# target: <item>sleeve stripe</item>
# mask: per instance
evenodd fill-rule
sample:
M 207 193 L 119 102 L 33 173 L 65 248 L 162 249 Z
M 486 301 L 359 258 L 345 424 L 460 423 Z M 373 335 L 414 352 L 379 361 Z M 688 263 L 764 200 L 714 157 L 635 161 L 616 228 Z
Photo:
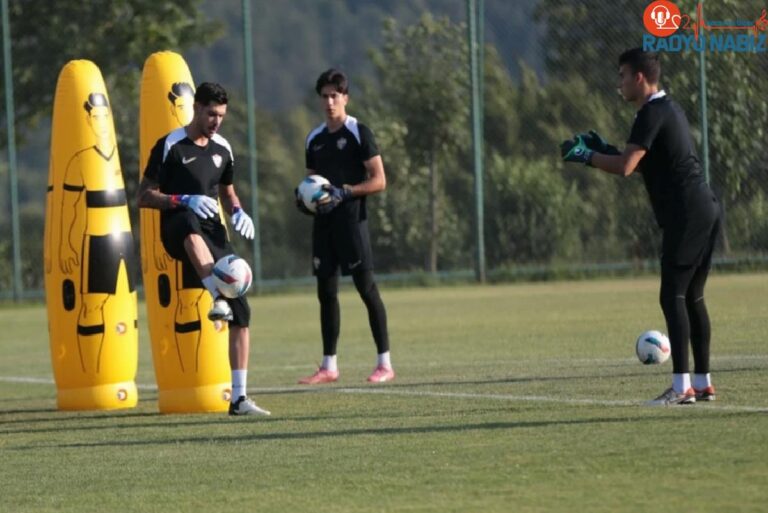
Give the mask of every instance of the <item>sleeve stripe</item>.
M 228 141 L 222 136 L 217 133 L 213 135 L 212 140 L 218 144 L 224 147 L 229 151 L 230 158 L 234 164 L 234 159 L 232 150 L 230 145 Z
M 345 123 L 346 128 L 353 134 L 359 144 L 361 144 L 361 138 L 357 119 L 351 116 L 347 116 Z
M 306 139 L 305 144 L 305 149 L 308 149 L 311 142 L 314 138 L 316 136 L 320 133 L 325 129 L 326 125 L 327 124 L 323 123 L 317 127 L 310 132 Z
M 186 137 L 186 131 L 184 127 L 179 127 L 181 128 L 176 129 L 167 135 L 165 140 L 162 161 L 164 163 L 172 147 L 177 143 L 182 140 Z

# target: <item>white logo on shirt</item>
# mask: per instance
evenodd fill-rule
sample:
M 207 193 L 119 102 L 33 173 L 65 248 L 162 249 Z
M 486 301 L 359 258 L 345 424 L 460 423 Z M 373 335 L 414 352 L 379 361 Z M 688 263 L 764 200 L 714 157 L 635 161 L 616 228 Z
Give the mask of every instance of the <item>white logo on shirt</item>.
M 218 169 L 220 167 L 223 159 L 222 159 L 221 155 L 217 154 L 212 155 L 212 157 L 214 164 Z
M 317 151 L 321 150 L 324 146 L 324 144 L 314 144 L 312 148 L 313 151 Z
M 186 165 L 194 161 L 198 157 L 194 157 L 188 158 L 184 157 L 183 159 L 182 157 L 182 164 Z
M 345 147 L 347 143 L 347 139 L 343 137 L 337 140 L 337 147 L 340 151 L 341 150 Z

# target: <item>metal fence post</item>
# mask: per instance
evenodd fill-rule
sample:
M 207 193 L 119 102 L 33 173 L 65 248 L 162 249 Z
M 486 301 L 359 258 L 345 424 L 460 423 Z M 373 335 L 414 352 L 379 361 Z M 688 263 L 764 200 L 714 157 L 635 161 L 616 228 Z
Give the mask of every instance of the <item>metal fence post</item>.
M 253 71 L 253 42 L 251 19 L 250 0 L 242 0 L 245 77 L 246 86 L 248 131 L 247 137 L 248 141 L 249 170 L 251 190 L 251 213 L 254 225 L 254 236 L 252 244 L 253 256 L 253 267 L 254 289 L 258 295 L 261 291 L 262 273 L 260 243 L 260 224 L 258 204 L 258 185 L 257 152 L 255 133 L 256 128 Z
M 708 123 L 707 100 L 707 90 L 705 62 L 705 45 L 702 44 L 699 53 L 700 82 L 699 86 L 700 90 L 700 114 L 702 137 L 701 142 L 702 164 L 705 179 L 709 184 L 710 180 L 709 145 L 708 138 Z M 700 0 L 702 17 L 704 0 Z
M 482 283 L 486 281 L 485 243 L 484 239 L 483 156 L 483 117 L 481 97 L 481 83 L 483 70 L 481 68 L 483 43 L 480 39 L 479 34 L 482 22 L 478 23 L 478 18 L 482 18 L 484 7 L 483 0 L 467 0 L 468 22 L 468 42 L 470 71 L 471 97 L 471 114 L 473 149 L 474 186 L 475 200 L 475 217 L 476 251 L 475 274 L 477 281 Z
M 7 0 L 2 0 L 0 5 L 2 12 L 3 47 L 4 63 L 5 101 L 6 109 L 8 158 L 9 166 L 10 190 L 13 260 L 13 297 L 16 302 L 20 300 L 22 292 L 20 238 L 17 166 L 15 140 L 15 122 L 13 82 L 11 56 L 11 41 L 8 4 Z

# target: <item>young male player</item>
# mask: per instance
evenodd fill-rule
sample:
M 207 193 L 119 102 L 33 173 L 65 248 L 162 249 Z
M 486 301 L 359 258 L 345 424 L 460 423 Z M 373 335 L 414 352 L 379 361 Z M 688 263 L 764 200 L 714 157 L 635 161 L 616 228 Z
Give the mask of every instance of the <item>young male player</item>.
M 720 211 L 718 203 L 701 171 L 687 119 L 681 107 L 667 96 L 659 84 L 661 70 L 658 55 L 635 48 L 624 52 L 619 59 L 619 89 L 625 100 L 633 103 L 638 109 L 626 147 L 623 152 L 608 144 L 595 132 L 579 135 L 561 145 L 561 152 L 565 161 L 582 163 L 625 178 L 637 170 L 642 174 L 656 219 L 663 232 L 662 246 L 660 303 L 666 320 L 672 350 L 673 372 L 672 386 L 648 404 L 675 405 L 696 403 L 696 399 L 710 401 L 715 400 L 715 390 L 711 383 L 709 363 L 710 347 L 710 322 L 704 300 L 704 289 L 720 224 Z M 694 358 L 695 372 L 692 383 L 689 372 L 688 349 L 689 339 Z
M 270 415 L 269 411 L 259 408 L 246 394 L 247 372 L 249 349 L 249 332 L 250 310 L 246 298 L 227 299 L 220 295 L 213 282 L 212 271 L 215 260 L 233 252 L 219 214 L 219 199 L 226 210 L 231 214 L 230 220 L 235 230 L 248 239 L 254 238 L 254 223 L 241 207 L 233 185 L 233 156 L 229 143 L 217 133 L 226 114 L 228 99 L 226 92 L 219 84 L 202 83 L 194 94 L 193 117 L 189 125 L 175 130 L 159 140 L 152 151 L 138 191 L 138 207 L 161 209 L 161 238 L 168 254 L 182 262 L 184 282 L 200 280 L 215 300 L 208 315 L 210 320 L 230 321 L 229 355 L 232 372 L 232 401 L 229 408 L 229 415 Z
M 368 378 L 369 382 L 390 382 L 395 376 L 390 359 L 386 312 L 374 279 L 371 247 L 367 221 L 366 196 L 383 190 L 387 184 L 383 164 L 372 131 L 345 112 L 348 99 L 348 79 L 341 71 L 330 69 L 319 75 L 315 88 L 327 121 L 310 132 L 306 140 L 306 173 L 322 175 L 330 181 L 328 202 L 318 205 L 313 225 L 313 263 L 320 308 L 323 359 L 320 368 L 312 375 L 301 379 L 299 383 L 313 385 L 338 381 L 339 374 L 336 355 L 337 344 L 340 328 L 340 310 L 337 294 L 340 267 L 343 275 L 352 275 L 355 286 L 368 311 L 369 322 L 378 353 L 377 366 Z M 305 213 L 309 213 L 300 201 L 296 205 Z

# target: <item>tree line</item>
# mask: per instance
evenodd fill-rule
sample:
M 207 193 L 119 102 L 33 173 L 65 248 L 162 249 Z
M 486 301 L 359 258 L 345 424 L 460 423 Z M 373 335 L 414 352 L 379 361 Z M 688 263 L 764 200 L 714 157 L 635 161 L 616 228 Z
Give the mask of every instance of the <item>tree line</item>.
M 657 229 L 639 176 L 624 180 L 561 163 L 557 145 L 574 133 L 594 128 L 620 147 L 628 134 L 634 112 L 615 92 L 618 53 L 642 40 L 638 20 L 646 2 L 621 0 L 607 8 L 602 1 L 539 0 L 531 21 L 542 28 L 542 67 L 520 60 L 513 66 L 496 45 L 486 41 L 483 77 L 486 251 L 489 269 L 503 270 L 531 264 L 550 266 L 655 259 L 659 251 Z M 464 270 L 473 267 L 473 184 L 469 114 L 469 80 L 466 26 L 461 20 L 426 12 L 406 22 L 388 17 L 376 29 L 378 45 L 367 48 L 366 63 L 371 71 L 354 79 L 349 112 L 374 129 L 384 159 L 389 188 L 369 202 L 376 266 L 380 272 Z M 187 50 L 214 34 L 224 34 L 226 27 L 209 20 L 196 0 L 165 3 L 119 0 L 83 4 L 72 1 L 48 2 L 11 2 L 17 119 L 23 137 L 50 114 L 56 73 L 70 58 L 88 58 L 100 65 L 110 93 L 127 189 L 131 196 L 139 181 L 138 142 L 138 90 L 143 59 L 158 49 Z M 739 256 L 768 250 L 768 154 L 765 143 L 768 115 L 767 55 L 726 53 L 707 56 L 712 184 L 726 207 L 725 251 Z M 322 121 L 322 113 L 309 91 L 305 100 L 274 111 L 261 103 L 257 113 L 259 191 L 248 190 L 245 101 L 235 88 L 223 132 L 234 146 L 240 199 L 250 205 L 250 194 L 258 193 L 264 277 L 274 279 L 309 275 L 309 221 L 293 208 L 292 190 L 305 173 L 303 141 L 307 132 Z M 47 141 L 26 140 L 43 154 L 35 166 L 21 171 L 24 287 L 40 289 Z M 699 138 L 698 54 L 682 53 L 663 55 L 663 85 L 684 107 Z M 0 289 L 10 288 L 10 239 L 0 238 Z M 707 6 L 711 20 L 748 9 L 741 1 L 727 0 Z M 132 208 L 136 232 L 138 212 Z M 73 27 L 72 19 L 86 20 Z M 317 70 L 306 72 L 309 81 Z M 247 255 L 245 244 L 237 249 Z

